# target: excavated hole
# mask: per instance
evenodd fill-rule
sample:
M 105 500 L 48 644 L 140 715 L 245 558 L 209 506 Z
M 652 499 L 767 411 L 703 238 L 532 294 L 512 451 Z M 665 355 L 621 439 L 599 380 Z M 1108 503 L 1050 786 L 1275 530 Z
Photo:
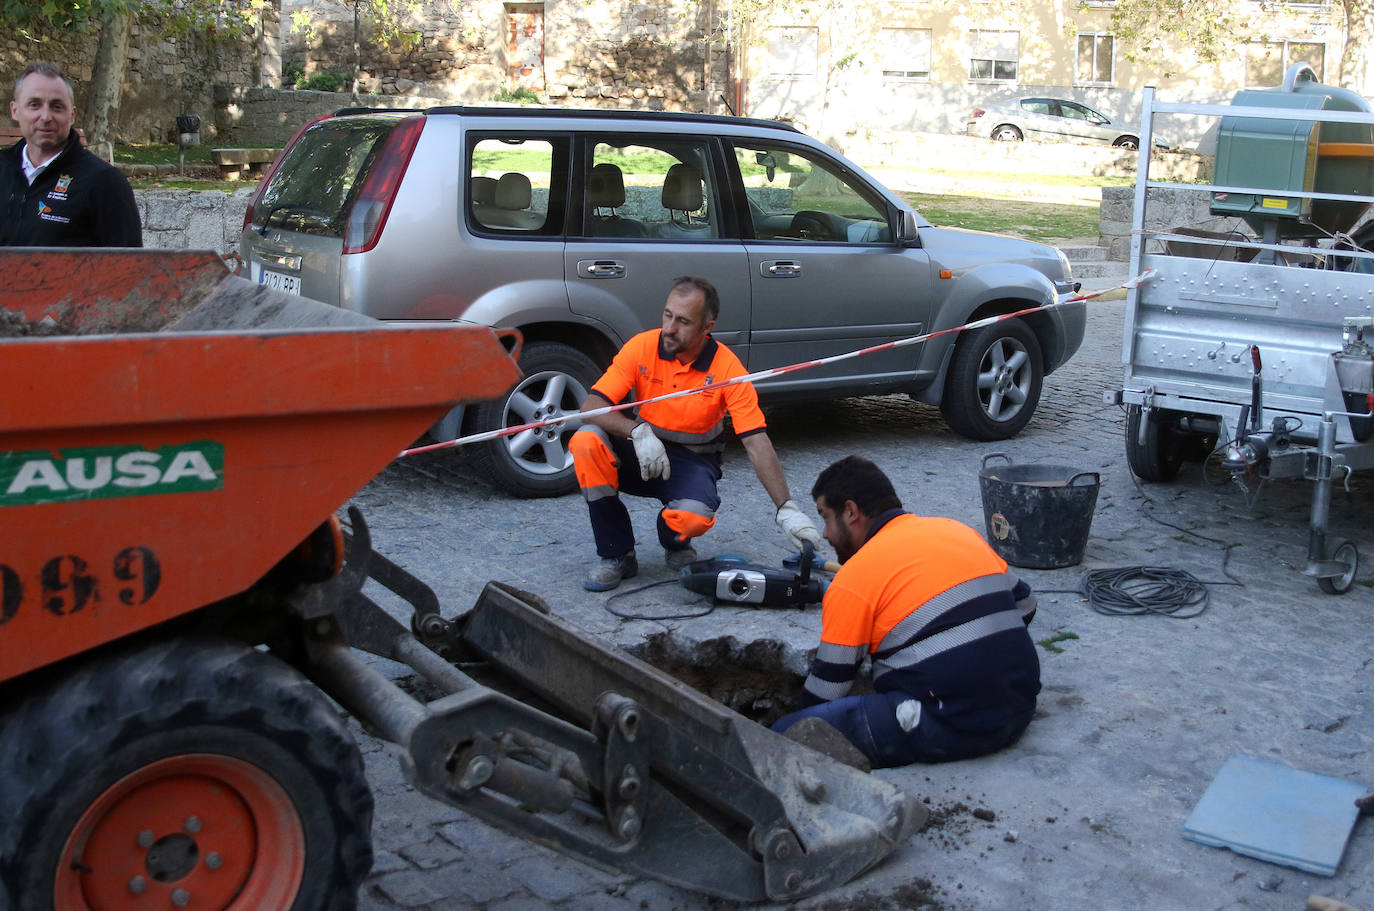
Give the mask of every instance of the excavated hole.
M 743 643 L 731 636 L 693 643 L 683 643 L 666 632 L 648 636 L 642 644 L 626 649 L 633 655 L 757 723 L 768 725 L 795 709 L 805 676 L 788 668 L 784 661 L 784 644 L 775 640 L 761 639 Z

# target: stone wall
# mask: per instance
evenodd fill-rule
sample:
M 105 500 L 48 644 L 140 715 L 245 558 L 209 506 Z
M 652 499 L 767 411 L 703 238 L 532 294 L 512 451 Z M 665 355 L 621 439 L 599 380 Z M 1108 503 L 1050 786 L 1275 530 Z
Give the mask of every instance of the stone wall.
M 1210 214 L 1210 191 L 1176 188 L 1153 188 L 1148 190 L 1144 228 L 1148 232 L 1161 232 L 1183 226 L 1209 231 L 1237 231 L 1253 235 L 1248 227 L 1233 216 L 1217 217 Z M 1099 243 L 1108 248 L 1108 258 L 1128 262 L 1130 254 L 1135 187 L 1103 187 L 1099 219 Z
M 220 144 L 280 148 L 291 138 L 299 127 L 311 119 L 355 104 L 348 92 L 328 92 L 266 88 L 248 88 L 220 85 L 215 87 L 213 122 Z M 356 105 L 374 108 L 384 107 L 423 108 L 453 102 L 448 99 L 417 95 L 361 95 Z
M 237 253 L 239 239 L 247 206 L 254 192 L 253 188 L 244 188 L 231 194 L 216 190 L 200 191 L 178 190 L 134 190 L 143 224 L 143 240 L 146 247 L 213 250 L 223 255 Z
M 664 110 L 717 111 L 717 99 L 727 82 L 727 56 L 718 48 L 708 52 L 705 41 L 710 5 L 690 0 L 641 0 L 624 3 L 587 3 L 580 0 L 546 0 L 540 3 L 507 3 L 496 0 L 471 0 L 462 4 L 430 3 L 408 26 L 422 36 L 411 49 L 379 41 L 374 27 L 363 24 L 360 90 L 379 95 L 426 95 L 469 104 L 491 101 L 502 91 L 524 86 L 546 101 L 592 106 Z M 352 75 L 352 14 L 324 0 L 283 0 L 283 58 L 287 68 L 300 68 L 307 76 L 320 70 Z M 315 23 L 307 30 L 291 30 L 291 13 L 306 9 Z
M 263 10 L 258 23 L 241 36 L 221 39 L 197 35 L 174 37 L 135 22 L 132 26 L 119 109 L 114 120 L 114 133 L 121 142 L 175 141 L 175 116 L 182 113 L 198 115 L 202 121 L 202 140 L 214 140 L 212 88 L 217 84 L 258 85 L 265 81 L 275 84 L 279 80 L 278 37 L 280 30 L 276 3 Z M 98 35 L 39 33 L 32 41 L 12 33 L 0 37 L 0 74 L 10 85 L 29 61 L 42 59 L 57 63 L 73 82 L 79 123 L 87 112 L 86 93 L 92 78 Z

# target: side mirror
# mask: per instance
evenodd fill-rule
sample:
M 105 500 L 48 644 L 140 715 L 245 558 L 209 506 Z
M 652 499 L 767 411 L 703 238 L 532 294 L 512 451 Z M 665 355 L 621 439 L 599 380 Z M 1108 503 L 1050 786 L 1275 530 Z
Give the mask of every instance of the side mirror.
M 915 213 L 909 208 L 898 209 L 896 229 L 896 239 L 899 244 L 907 245 L 914 244 L 918 239 Z

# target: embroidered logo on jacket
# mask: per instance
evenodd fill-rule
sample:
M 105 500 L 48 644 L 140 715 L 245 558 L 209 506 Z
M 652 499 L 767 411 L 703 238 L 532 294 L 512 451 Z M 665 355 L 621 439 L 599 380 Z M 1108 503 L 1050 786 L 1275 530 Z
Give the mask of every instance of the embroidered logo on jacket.
M 38 216 L 43 220 L 61 223 L 69 223 L 70 219 L 68 217 L 55 214 L 50 206 L 40 200 L 38 203 Z
M 66 194 L 73 179 L 70 175 L 62 175 L 58 180 L 55 186 L 55 192 Z

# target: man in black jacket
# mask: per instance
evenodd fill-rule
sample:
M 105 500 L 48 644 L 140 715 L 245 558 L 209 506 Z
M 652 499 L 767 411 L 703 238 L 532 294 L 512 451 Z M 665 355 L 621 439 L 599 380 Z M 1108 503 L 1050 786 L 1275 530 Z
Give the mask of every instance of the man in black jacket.
M 0 154 L 0 246 L 79 246 L 142 247 L 142 233 L 137 206 L 129 183 L 118 170 L 86 149 L 73 128 L 75 113 L 72 85 L 53 64 L 32 62 L 16 82 L 9 115 L 19 124 L 23 139 Z

